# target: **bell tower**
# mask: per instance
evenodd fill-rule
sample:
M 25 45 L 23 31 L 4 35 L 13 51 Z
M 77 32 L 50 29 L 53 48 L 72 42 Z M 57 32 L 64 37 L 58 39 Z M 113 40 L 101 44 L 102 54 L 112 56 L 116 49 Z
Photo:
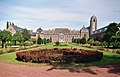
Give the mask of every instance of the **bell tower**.
M 90 24 L 89 35 L 91 35 L 93 31 L 97 30 L 97 17 L 93 15 L 90 20 Z

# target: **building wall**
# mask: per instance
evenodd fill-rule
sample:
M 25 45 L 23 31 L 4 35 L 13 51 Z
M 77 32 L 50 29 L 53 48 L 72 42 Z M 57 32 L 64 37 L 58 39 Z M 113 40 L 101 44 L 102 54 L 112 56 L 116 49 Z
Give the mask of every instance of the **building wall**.
M 13 36 L 16 32 L 12 25 L 10 25 L 7 29 L 7 31 L 11 32 Z
M 50 39 L 50 36 L 52 38 L 52 42 L 57 42 L 55 41 L 64 42 L 72 42 L 72 38 L 81 38 L 80 33 L 76 34 L 49 34 L 37 33 L 36 35 L 37 39 L 39 37 L 43 39 L 43 38 Z M 89 33 L 88 32 L 88 34 L 89 34 Z

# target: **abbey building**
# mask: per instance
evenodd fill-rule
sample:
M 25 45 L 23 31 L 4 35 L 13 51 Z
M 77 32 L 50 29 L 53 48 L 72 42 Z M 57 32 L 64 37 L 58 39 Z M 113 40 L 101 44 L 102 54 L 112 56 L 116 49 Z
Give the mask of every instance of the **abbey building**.
M 83 25 L 82 29 L 77 30 L 73 29 L 73 30 L 66 28 L 57 28 L 53 29 L 49 30 L 51 29 L 47 30 L 44 30 L 40 28 L 38 29 L 37 30 L 34 34 L 36 36 L 36 40 L 38 38 L 44 38 L 49 39 L 47 38 L 52 38 L 52 42 L 57 42 L 55 41 L 64 42 L 72 42 L 72 38 L 83 38 L 85 34 L 89 37 L 93 34 L 93 31 L 94 33 L 97 29 L 97 17 L 93 15 L 90 19 L 90 26 L 86 27 Z M 6 30 L 12 33 L 13 36 L 16 32 L 21 32 L 23 28 L 17 27 L 19 26 L 14 25 L 14 23 L 8 22 L 7 23 Z M 31 31 L 31 37 L 33 33 Z
M 93 15 L 90 20 L 90 26 L 86 28 L 85 26 L 81 27 L 83 28 L 79 30 L 73 30 L 66 28 L 57 28 L 50 30 L 42 30 L 41 28 L 37 29 L 36 35 L 37 39 L 38 37 L 43 38 L 47 38 L 45 39 L 52 38 L 52 41 L 55 42 L 57 41 L 62 42 L 72 42 L 72 38 L 84 38 L 82 37 L 86 34 L 89 38 L 92 34 L 92 31 L 93 33 L 96 29 L 97 31 L 97 17 Z

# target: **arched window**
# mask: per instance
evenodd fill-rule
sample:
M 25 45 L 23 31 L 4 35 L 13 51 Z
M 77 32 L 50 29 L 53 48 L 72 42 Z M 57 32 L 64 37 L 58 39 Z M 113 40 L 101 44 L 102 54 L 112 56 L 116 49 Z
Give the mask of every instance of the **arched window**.
M 95 22 L 95 19 L 92 21 Z

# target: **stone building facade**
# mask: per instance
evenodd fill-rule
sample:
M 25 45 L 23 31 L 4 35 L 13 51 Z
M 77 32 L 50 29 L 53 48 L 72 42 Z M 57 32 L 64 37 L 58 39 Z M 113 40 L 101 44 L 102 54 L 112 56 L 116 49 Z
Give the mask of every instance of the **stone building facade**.
M 15 23 L 9 22 L 7 20 L 6 30 L 12 33 L 13 36 L 16 32 L 18 32 L 22 31 L 22 28 L 21 28 L 16 25 L 13 24 Z
M 88 38 L 92 35 L 92 31 L 93 33 L 96 29 L 97 31 L 97 17 L 93 15 L 90 19 L 90 26 L 86 28 L 85 26 L 81 27 L 83 28 L 79 30 L 73 30 L 66 28 L 57 28 L 50 30 L 43 30 L 40 28 L 37 30 L 36 35 L 37 39 L 38 37 L 42 38 L 46 38 L 47 39 L 51 37 L 53 42 L 59 41 L 60 42 L 72 42 L 72 38 L 83 38 L 85 34 L 89 37 Z
M 20 32 L 25 28 L 21 28 L 16 25 L 13 24 L 15 23 L 9 22 L 7 21 L 6 27 L 6 31 L 8 31 L 12 33 L 13 36 L 16 32 Z M 33 32 L 33 30 L 27 30 L 30 32 L 31 36 L 31 38 L 36 38 L 36 32 Z
M 71 30 L 67 28 L 57 28 L 50 30 L 42 30 L 40 27 L 37 31 L 37 32 L 36 36 L 42 38 L 47 38 L 45 39 L 52 38 L 52 42 L 57 42 L 55 41 L 64 42 L 71 42 L 72 40 L 72 38 L 81 38 L 81 36 L 79 35 L 81 35 L 79 30 Z
M 93 34 L 93 32 L 97 30 L 97 17 L 93 15 L 90 19 L 90 26 L 88 27 L 83 26 L 82 29 L 76 30 L 75 29 L 73 30 L 66 28 L 57 28 L 50 30 L 51 29 L 47 30 L 43 30 L 40 28 L 36 30 L 38 31 L 34 32 L 30 31 L 31 33 L 31 38 L 33 35 L 34 39 L 36 36 L 36 40 L 38 37 L 43 38 L 49 39 L 47 38 L 52 38 L 52 42 L 57 42 L 55 41 L 64 42 L 72 42 L 72 38 L 83 38 L 85 34 L 89 37 Z M 6 30 L 12 33 L 13 36 L 16 32 L 18 32 L 22 31 L 22 28 L 21 28 L 17 26 L 13 24 L 15 23 L 7 22 Z

